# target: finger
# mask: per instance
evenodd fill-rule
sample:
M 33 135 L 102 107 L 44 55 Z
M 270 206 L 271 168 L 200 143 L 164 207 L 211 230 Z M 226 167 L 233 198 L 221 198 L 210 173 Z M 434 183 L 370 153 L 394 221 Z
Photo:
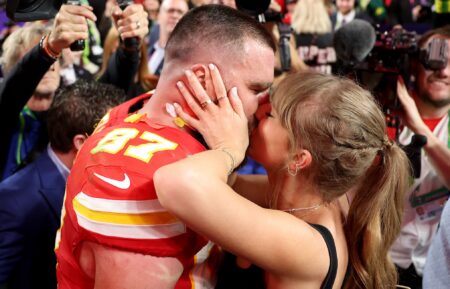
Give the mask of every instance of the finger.
M 142 24 L 146 24 L 148 27 L 148 18 L 143 16 L 143 14 L 134 14 L 132 15 L 127 17 L 123 17 L 119 20 L 117 22 L 118 26 L 131 26 L 134 28 L 136 27 L 132 26 L 138 22 L 139 22 Z
M 116 5 L 112 9 L 112 15 L 114 22 L 115 25 L 118 26 L 118 22 L 123 16 L 123 12 L 120 8 L 120 7 Z
M 88 26 L 85 21 L 85 23 L 81 24 L 65 23 L 57 26 L 55 30 L 59 32 L 58 33 L 62 34 L 63 33 L 69 34 L 72 33 L 88 33 Z
M 202 108 L 201 108 L 185 85 L 184 85 L 182 81 L 178 81 L 177 84 L 177 86 L 180 92 L 184 98 L 190 109 L 198 116 L 200 116 L 203 112 Z
M 200 130 L 201 122 L 196 119 L 184 111 L 180 105 L 176 103 L 174 103 L 175 110 L 178 116 L 184 120 L 188 125 L 198 131 Z
M 86 19 L 84 16 L 68 13 L 67 11 L 65 12 L 59 12 L 55 17 L 55 25 L 60 25 L 65 23 L 76 24 L 86 24 Z
M 67 11 L 69 13 L 73 15 L 77 15 L 82 16 L 95 22 L 97 19 L 97 18 L 93 12 L 92 9 L 87 6 L 71 5 L 63 5 L 63 11 Z
M 234 111 L 241 117 L 247 118 L 246 117 L 243 107 L 242 102 L 239 96 L 238 97 L 237 89 L 238 88 L 234 87 L 230 90 L 229 97 L 230 103 Z
M 227 97 L 227 93 L 223 80 L 217 67 L 213 64 L 209 64 L 209 67 L 213 84 L 216 97 L 220 106 L 225 107 L 225 106 L 229 106 L 229 101 Z
M 185 70 L 185 74 L 188 80 L 190 87 L 193 91 L 194 93 L 194 97 L 200 104 L 205 103 L 207 103 L 212 100 L 210 98 L 206 92 L 195 74 L 190 70 Z M 213 106 L 213 104 L 208 104 L 209 107 Z
M 139 4 L 130 4 L 132 5 L 128 5 L 123 11 L 123 16 L 126 17 L 130 16 L 131 15 L 140 13 L 144 11 L 143 6 Z

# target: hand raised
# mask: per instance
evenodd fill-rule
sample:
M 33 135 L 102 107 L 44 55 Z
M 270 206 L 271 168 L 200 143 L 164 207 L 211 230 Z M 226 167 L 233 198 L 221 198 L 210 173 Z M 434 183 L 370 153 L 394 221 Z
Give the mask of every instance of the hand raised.
M 208 145 L 212 149 L 225 149 L 232 153 L 237 162 L 241 162 L 245 155 L 249 140 L 248 133 L 248 122 L 243 109 L 242 103 L 237 93 L 237 88 L 233 87 L 227 94 L 227 92 L 219 71 L 215 65 L 210 64 L 209 69 L 210 73 L 205 76 L 205 83 L 211 83 L 214 89 L 213 95 L 208 95 L 198 79 L 192 71 L 186 71 L 189 88 L 181 81 L 177 83 L 179 89 L 189 107 L 195 114 L 197 118 L 190 115 L 183 110 L 180 105 L 175 104 L 177 114 L 181 117 L 192 127 L 201 133 Z

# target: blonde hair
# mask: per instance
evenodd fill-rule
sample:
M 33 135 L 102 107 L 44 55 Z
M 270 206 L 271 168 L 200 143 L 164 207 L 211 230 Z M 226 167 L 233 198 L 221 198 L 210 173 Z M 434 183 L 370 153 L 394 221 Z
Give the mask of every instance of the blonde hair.
M 312 154 L 313 161 L 310 168 L 303 170 L 313 181 L 325 201 L 331 201 L 351 190 L 355 189 L 355 195 L 350 207 L 347 220 L 344 226 L 349 253 L 349 261 L 352 269 L 345 288 L 394 288 L 397 280 L 396 270 L 388 255 L 388 250 L 400 231 L 403 205 L 403 197 L 409 185 L 410 171 L 408 159 L 401 148 L 388 140 L 386 134 L 385 117 L 370 93 L 350 80 L 313 72 L 301 72 L 286 77 L 275 90 L 272 99 L 272 105 L 279 115 L 282 125 L 288 130 L 292 152 L 300 148 L 308 150 Z
M 322 0 L 299 0 L 296 5 L 292 17 L 291 26 L 296 33 L 300 33 L 323 34 L 328 33 L 332 31 L 332 27 L 330 18 L 326 9 L 325 5 Z
M 17 64 L 22 55 L 32 48 L 32 47 L 38 43 L 40 38 L 45 34 L 50 33 L 50 28 L 40 22 L 32 22 L 23 27 L 18 29 L 11 34 L 5 41 L 2 46 L 3 52 L 1 60 L 2 68 L 5 74 L 9 73 L 12 68 Z

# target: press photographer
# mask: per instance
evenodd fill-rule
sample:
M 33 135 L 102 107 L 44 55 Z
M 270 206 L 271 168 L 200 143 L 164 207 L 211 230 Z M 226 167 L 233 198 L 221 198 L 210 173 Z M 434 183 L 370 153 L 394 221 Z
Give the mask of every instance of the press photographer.
M 400 284 L 416 288 L 422 288 L 422 275 L 429 247 L 438 227 L 443 207 L 450 194 L 450 151 L 449 132 L 450 123 L 449 119 L 450 101 L 450 50 L 450 25 L 427 32 L 418 40 L 418 47 L 422 49 L 429 47 L 430 43 L 436 39 L 443 39 L 447 43 L 445 57 L 445 65 L 440 69 L 432 70 L 416 59 L 411 60 L 411 86 L 409 92 L 404 82 L 400 77 L 397 86 L 397 94 L 403 108 L 401 119 L 405 127 L 400 133 L 399 142 L 403 144 L 409 143 L 414 134 L 423 135 L 427 140 L 421 155 L 421 172 L 420 177 L 415 179 L 406 203 L 401 233 L 391 250 L 391 255 L 395 264 L 398 266 L 400 275 Z
M 391 250 L 391 255 L 399 270 L 400 276 L 400 284 L 416 288 L 421 288 L 423 270 L 429 246 L 438 226 L 442 208 L 449 196 L 450 176 L 449 122 L 450 96 L 450 61 L 449 56 L 450 26 L 432 30 L 420 37 L 414 33 L 398 29 L 377 34 L 373 28 L 355 20 L 337 31 L 335 37 L 335 47 L 341 65 L 338 72 L 354 77 L 363 85 L 371 89 L 382 105 L 390 125 L 396 130 L 396 141 L 405 146 L 406 150 L 413 148 L 412 164 L 415 168 L 416 179 L 411 187 L 405 206 L 405 213 L 401 233 Z

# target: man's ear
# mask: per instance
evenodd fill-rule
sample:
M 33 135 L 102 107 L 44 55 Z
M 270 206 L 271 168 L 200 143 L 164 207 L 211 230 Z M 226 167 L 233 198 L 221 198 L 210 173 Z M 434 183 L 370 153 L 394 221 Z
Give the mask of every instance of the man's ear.
M 72 142 L 73 140 L 73 146 L 76 151 L 79 151 L 86 140 L 88 135 L 78 134 L 74 136 Z
M 216 99 L 214 91 L 214 87 L 211 81 L 210 72 L 210 71 L 206 65 L 200 64 L 196 64 L 191 67 L 191 69 L 195 75 L 196 75 L 200 82 L 202 86 L 213 101 Z

